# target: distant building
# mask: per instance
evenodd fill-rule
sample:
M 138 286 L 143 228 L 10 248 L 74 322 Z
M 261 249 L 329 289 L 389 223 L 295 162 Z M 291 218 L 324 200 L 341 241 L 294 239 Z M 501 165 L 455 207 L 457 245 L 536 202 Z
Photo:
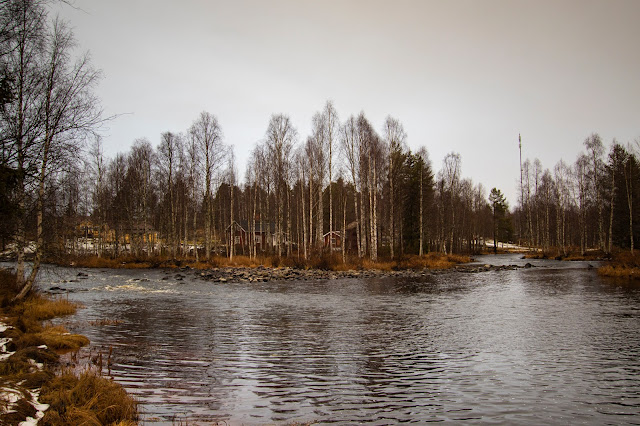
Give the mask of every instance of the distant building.
M 251 224 L 247 221 L 235 221 L 227 227 L 227 235 L 229 239 L 228 241 L 232 241 L 236 248 L 248 248 L 251 246 L 255 246 L 257 251 L 265 250 L 269 244 L 273 245 L 275 229 L 274 223 L 256 221 L 252 231 Z M 253 240 L 253 244 L 250 244 Z
M 331 231 L 333 232 L 328 232 L 323 235 L 324 243 L 324 248 L 333 247 L 334 250 L 342 250 L 342 245 L 343 239 L 341 233 L 338 231 Z

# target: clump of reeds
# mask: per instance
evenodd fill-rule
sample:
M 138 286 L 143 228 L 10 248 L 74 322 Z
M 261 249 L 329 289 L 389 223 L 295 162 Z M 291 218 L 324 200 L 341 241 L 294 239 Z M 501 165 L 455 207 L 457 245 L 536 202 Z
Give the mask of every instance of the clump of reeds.
M 39 424 L 51 426 L 72 425 L 110 425 L 114 424 L 133 425 L 138 421 L 137 408 L 137 403 L 121 386 L 110 379 L 101 376 L 96 372 L 89 370 L 77 375 L 67 370 L 42 387 L 40 401 L 51 406 Z

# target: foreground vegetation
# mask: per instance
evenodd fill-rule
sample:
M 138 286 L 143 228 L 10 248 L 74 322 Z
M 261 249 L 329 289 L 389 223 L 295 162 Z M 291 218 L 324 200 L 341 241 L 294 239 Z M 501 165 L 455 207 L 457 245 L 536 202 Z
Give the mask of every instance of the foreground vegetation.
M 70 333 L 63 326 L 51 324 L 50 320 L 75 313 L 78 306 L 64 299 L 50 299 L 32 292 L 21 303 L 9 304 L 17 292 L 15 275 L 5 271 L 0 271 L 0 313 L 5 329 L 0 335 L 5 343 L 0 362 L 0 424 L 17 424 L 29 418 L 39 419 L 39 425 L 132 425 L 137 423 L 137 404 L 120 385 L 107 378 L 101 376 L 100 371 L 90 368 L 77 373 L 72 367 L 61 368 L 61 355 L 76 352 L 90 342 L 86 337 Z

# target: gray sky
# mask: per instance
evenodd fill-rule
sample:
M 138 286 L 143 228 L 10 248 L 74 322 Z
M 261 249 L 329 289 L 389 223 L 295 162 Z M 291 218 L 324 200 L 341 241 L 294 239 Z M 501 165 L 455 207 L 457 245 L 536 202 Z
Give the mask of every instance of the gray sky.
M 608 146 L 614 137 L 624 144 L 640 137 L 640 24 L 640 0 L 471 1 L 244 1 L 74 0 L 78 10 L 62 5 L 59 14 L 70 22 L 82 49 L 91 51 L 94 65 L 105 72 L 98 92 L 107 114 L 124 114 L 112 122 L 104 136 L 106 155 L 127 151 L 136 138 L 146 137 L 156 146 L 163 131 L 184 132 L 204 109 L 218 116 L 227 144 L 234 145 L 239 170 L 243 173 L 250 149 L 264 137 L 271 113 L 289 114 L 303 142 L 310 133 L 312 115 L 331 98 L 342 120 L 363 110 L 379 133 L 387 114 L 400 119 L 408 135 L 408 145 L 414 152 L 423 144 L 428 150 L 436 172 L 447 152 L 456 151 L 462 155 L 462 175 L 489 188 L 499 187 L 514 206 L 519 183 L 518 132 L 523 137 L 523 158 L 538 158 L 550 170 L 560 158 L 572 164 L 589 134 L 597 131 Z

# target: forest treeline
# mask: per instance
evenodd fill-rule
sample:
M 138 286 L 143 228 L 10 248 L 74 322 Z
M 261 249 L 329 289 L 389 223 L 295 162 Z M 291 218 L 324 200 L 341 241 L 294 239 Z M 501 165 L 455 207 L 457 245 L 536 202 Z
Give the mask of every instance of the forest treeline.
M 614 142 L 608 152 L 597 133 L 589 136 L 584 143 L 585 150 L 572 165 L 559 160 L 551 172 L 537 160 L 523 162 L 522 202 L 510 210 L 501 192 L 494 188 L 489 195 L 482 185 L 461 177 L 461 156 L 452 152 L 443 159 L 440 171 L 434 175 L 426 146 L 412 153 L 401 122 L 389 116 L 378 133 L 363 113 L 340 121 L 331 101 L 313 116 L 312 134 L 301 141 L 288 115 L 273 115 L 262 141 L 254 146 L 241 183 L 238 179 L 232 145 L 224 143 L 222 127 L 214 115 L 203 111 L 185 132 L 163 132 L 156 147 L 147 139 L 137 139 L 129 151 L 105 159 L 100 138 L 93 138 L 87 150 L 78 153 L 67 166 L 50 175 L 46 189 L 45 226 L 50 227 L 50 248 L 57 250 L 74 250 L 68 241 L 82 241 L 88 223 L 92 224 L 92 251 L 98 255 L 155 254 L 183 257 L 242 254 L 247 256 L 268 255 L 309 257 L 330 250 L 374 260 L 432 251 L 473 253 L 482 250 L 487 239 L 510 242 L 567 254 L 571 248 L 598 248 L 608 253 L 614 246 L 631 248 L 635 209 L 633 203 L 637 177 L 636 158 L 631 149 Z M 238 242 L 235 238 L 240 223 L 249 237 Z M 265 244 L 255 236 L 263 230 L 269 234 Z M 333 233 L 345 239 L 326 238 Z
M 242 142 L 224 140 L 223 127 L 214 114 L 202 112 L 187 128 L 159 134 L 154 141 L 144 138 L 135 140 L 129 151 L 106 159 L 99 131 L 105 120 L 93 90 L 101 74 L 92 67 L 87 54 L 77 54 L 72 33 L 64 22 L 48 17 L 45 1 L 14 0 L 0 3 L 2 133 L 0 160 L 1 233 L 3 249 L 13 243 L 21 265 L 30 240 L 34 242 L 37 261 L 46 252 L 65 252 L 88 248 L 99 256 L 161 254 L 176 257 L 244 254 L 253 257 L 263 254 L 306 258 L 330 251 L 374 260 L 430 252 L 478 252 L 491 239 L 566 253 L 573 248 L 611 251 L 614 246 L 633 249 L 638 237 L 636 194 L 640 186 L 635 146 L 613 143 L 607 148 L 596 133 L 587 137 L 575 163 L 558 162 L 550 171 L 537 160 L 522 163 L 520 200 L 511 210 L 499 188 L 488 192 L 482 185 L 462 176 L 462 157 L 453 151 L 445 156 L 436 174 L 425 146 L 412 152 L 401 121 L 390 116 L 382 123 L 372 124 L 363 112 L 340 118 L 330 100 L 312 117 L 312 133 L 300 136 L 287 115 L 274 113 L 261 141 L 254 146 L 240 182 L 232 144 Z
M 522 179 L 520 203 L 512 213 L 520 238 L 533 247 L 540 247 L 544 252 L 556 251 L 565 256 L 574 246 L 583 256 L 587 249 L 597 249 L 605 253 L 611 253 L 614 247 L 629 249 L 632 253 L 640 235 L 637 218 L 640 211 L 636 201 L 640 187 L 638 168 L 638 141 L 624 145 L 615 140 L 607 147 L 596 132 L 584 139 L 584 151 L 580 152 L 574 163 L 567 163 L 560 159 L 551 170 L 544 168 L 539 160 L 525 161 L 522 166 Z

